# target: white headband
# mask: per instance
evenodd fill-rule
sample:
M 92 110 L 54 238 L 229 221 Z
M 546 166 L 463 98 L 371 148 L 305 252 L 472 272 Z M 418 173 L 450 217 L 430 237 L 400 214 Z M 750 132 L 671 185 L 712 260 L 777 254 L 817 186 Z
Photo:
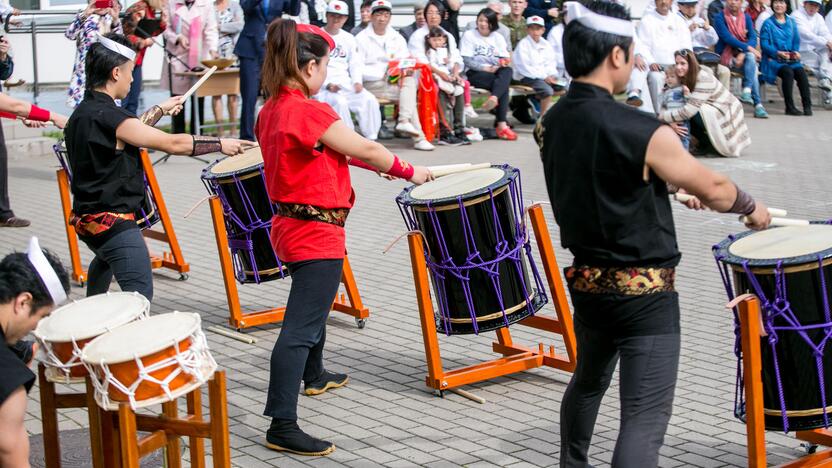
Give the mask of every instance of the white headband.
M 135 51 L 127 47 L 112 40 L 107 38 L 100 34 L 99 33 L 96 40 L 106 48 L 130 60 L 135 60 L 136 55 Z
M 598 14 L 590 10 L 577 1 L 569 1 L 564 4 L 567 10 L 567 23 L 575 20 L 579 21 L 582 25 L 594 30 L 620 36 L 630 37 L 634 37 L 634 30 L 633 23 L 630 21 Z
M 35 269 L 42 282 L 46 287 L 55 305 L 59 305 L 67 299 L 66 293 L 57 274 L 47 259 L 40 247 L 36 237 L 31 237 L 27 253 L 28 259 Z

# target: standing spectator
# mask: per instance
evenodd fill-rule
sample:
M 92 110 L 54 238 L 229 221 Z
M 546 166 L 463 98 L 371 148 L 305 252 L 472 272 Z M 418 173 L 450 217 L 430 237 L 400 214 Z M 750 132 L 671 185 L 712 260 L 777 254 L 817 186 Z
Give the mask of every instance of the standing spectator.
M 527 0 L 509 0 L 509 6 L 510 10 L 509 15 L 501 18 L 500 22 L 510 30 L 510 41 L 512 50 L 516 48 L 519 41 L 527 36 L 527 22 L 524 15 L 527 5 Z
M 511 32 L 508 27 L 501 23 L 503 15 L 504 6 L 501 0 L 488 0 L 485 7 L 492 10 L 497 15 L 498 23 L 498 28 L 496 32 L 503 37 L 511 53 Z M 469 22 L 465 30 L 477 30 L 477 19 Z
M 143 59 L 147 49 L 155 43 L 153 37 L 160 35 L 166 28 L 168 16 L 168 11 L 162 7 L 160 0 L 140 0 L 128 8 L 126 12 L 125 23 L 123 23 L 124 33 L 137 51 L 133 73 L 133 80 L 127 97 L 124 103 L 124 108 L 133 114 L 137 113 L 143 78 L 142 69 Z M 159 29 L 150 32 L 139 30 L 138 23 L 141 19 L 156 19 L 156 9 L 161 9 L 161 21 Z M 128 21 L 131 25 L 131 32 L 124 28 Z
M 444 7 L 445 13 L 444 17 L 441 23 L 441 27 L 446 31 L 451 34 L 456 42 L 459 43 L 460 39 L 460 31 L 458 22 L 459 12 L 464 0 L 436 0 Z
M 382 118 L 378 101 L 373 94 L 366 90 L 362 84 L 363 68 L 355 37 L 342 29 L 342 25 L 346 22 L 349 13 L 347 2 L 340 0 L 332 0 L 327 8 L 325 30 L 333 39 L 335 46 L 330 52 L 326 78 L 317 96 L 318 99 L 329 104 L 349 129 L 354 131 L 354 126 L 351 111 L 356 115 L 362 135 L 369 140 L 377 140 Z
M 201 61 L 208 58 L 217 58 L 219 40 L 216 14 L 211 0 L 170 0 L 169 9 L 170 27 L 163 32 L 167 52 L 163 66 L 160 84 L 171 92 L 172 96 L 182 95 L 189 89 L 193 81 L 190 77 L 178 75 L 201 65 Z M 183 111 L 171 117 L 171 133 L 185 133 L 185 116 Z M 195 123 L 197 118 L 202 119 L 202 106 L 198 105 L 199 109 L 191 109 L 191 123 Z
M 360 23 L 350 30 L 350 33 L 355 36 L 356 36 L 368 26 L 371 19 L 371 7 L 374 0 L 364 0 L 361 5 L 360 10 Z
M 715 15 L 714 26 L 720 39 L 716 46 L 715 51 L 721 55 L 721 62 L 725 67 L 741 69 L 743 74 L 743 88 L 740 100 L 755 106 L 754 114 L 756 118 L 768 118 L 768 114 L 762 104 L 759 92 L 759 83 L 757 75 L 758 66 L 757 62 L 761 57 L 761 53 L 757 48 L 757 34 L 750 16 L 742 11 L 742 0 L 725 0 L 726 9 Z
M 244 25 L 244 15 L 238 0 L 215 0 L 215 7 L 217 18 L 219 34 L 218 51 L 220 57 L 226 59 L 234 59 L 234 49 Z M 233 129 L 238 113 L 238 98 L 236 94 L 230 94 L 226 96 L 229 116 L 229 127 Z M 222 102 L 222 96 L 213 96 L 211 101 L 216 125 L 222 124 L 224 116 Z
M 254 140 L 255 107 L 260 89 L 260 73 L 264 58 L 266 27 L 275 19 L 281 17 L 283 13 L 296 16 L 300 13 L 300 0 L 241 0 L 240 4 L 244 14 L 244 26 L 234 50 L 235 55 L 239 58 L 240 66 L 240 90 L 242 101 L 242 107 L 240 121 L 240 138 L 244 140 Z
M 800 60 L 800 37 L 796 23 L 794 19 L 786 15 L 786 0 L 774 0 L 772 5 L 774 14 L 763 25 L 760 38 L 762 53 L 761 67 L 762 79 L 771 84 L 775 84 L 778 75 L 781 79 L 782 92 L 785 103 L 785 114 L 790 115 L 812 115 L 811 94 L 807 75 Z M 793 95 L 793 85 L 796 80 L 801 97 L 803 108 L 802 112 L 795 107 Z
M 642 47 L 642 54 L 649 68 L 649 72 L 647 76 L 647 84 L 652 102 L 652 110 L 658 113 L 661 92 L 664 86 L 664 68 L 674 66 L 674 52 L 683 49 L 692 49 L 691 32 L 685 21 L 678 15 L 671 12 L 672 0 L 655 0 L 655 9 L 642 18 L 637 27 L 637 35 Z
M 298 17 L 298 21 L 303 24 L 309 24 L 321 27 L 325 24 L 324 22 L 327 6 L 326 0 L 300 0 L 301 8 Z
M 545 114 L 552 103 L 552 96 L 563 87 L 558 85 L 558 76 L 557 61 L 553 48 L 543 36 L 545 28 L 545 20 L 538 16 L 532 16 L 527 19 L 528 35 L 519 42 L 513 53 L 514 79 L 519 80 L 521 84 L 529 86 L 533 88 L 541 104 L 540 115 Z
M 465 31 L 460 46 L 460 52 L 463 58 L 467 70 L 467 76 L 472 86 L 489 90 L 491 94 L 483 107 L 487 112 L 496 108 L 496 133 L 499 138 L 512 141 L 517 139 L 517 135 L 512 131 L 507 122 L 507 114 L 509 106 L 509 88 L 512 77 L 511 59 L 507 44 L 503 36 L 496 32 L 499 25 L 497 15 L 491 8 L 483 8 L 478 14 L 476 19 L 477 29 Z
M 8 154 L 2 127 L 0 124 L 0 227 L 26 227 L 30 225 L 30 221 L 26 219 L 16 217 L 11 209 L 8 190 Z M 0 82 L 7 80 L 12 75 L 14 68 L 14 63 L 10 54 L 9 55 L 10 44 L 5 36 L 0 36 Z M 0 346 L 4 345 L 0 342 Z
M 801 54 L 804 63 L 813 70 L 818 80 L 820 88 L 824 91 L 823 104 L 827 106 L 832 105 L 832 61 L 830 61 L 830 53 L 832 53 L 832 33 L 819 12 L 821 4 L 819 0 L 805 0 L 802 6 L 790 15 L 796 22 L 800 38 Z
M 77 14 L 74 20 L 65 31 L 65 37 L 76 42 L 77 53 L 69 86 L 67 104 L 70 108 L 75 108 L 83 99 L 86 81 L 85 66 L 85 61 L 88 50 L 99 34 L 104 35 L 111 32 L 122 33 L 122 24 L 118 19 L 121 5 L 113 0 L 91 0 L 84 11 Z
M 560 11 L 558 7 L 558 0 L 529 0 L 527 6 L 524 10 L 525 17 L 538 16 L 544 18 L 546 26 L 545 33 L 547 34 L 555 24 L 555 20 L 559 18 Z
M 374 0 L 371 7 L 371 24 L 356 36 L 357 45 L 364 64 L 363 79 L 363 86 L 375 95 L 399 100 L 399 110 L 398 121 L 395 130 L 412 136 L 415 150 L 431 151 L 435 148 L 425 137 L 420 125 L 417 110 L 417 99 L 418 81 L 411 70 L 402 70 L 398 86 L 388 83 L 388 66 L 391 61 L 409 58 L 411 54 L 404 39 L 393 27 L 389 26 L 393 5 L 387 0 Z
M 409 41 L 412 33 L 421 28 L 426 24 L 425 20 L 424 11 L 426 4 L 424 1 L 420 0 L 414 3 L 414 22 L 409 25 L 399 29 L 399 33 L 404 37 L 406 41 Z

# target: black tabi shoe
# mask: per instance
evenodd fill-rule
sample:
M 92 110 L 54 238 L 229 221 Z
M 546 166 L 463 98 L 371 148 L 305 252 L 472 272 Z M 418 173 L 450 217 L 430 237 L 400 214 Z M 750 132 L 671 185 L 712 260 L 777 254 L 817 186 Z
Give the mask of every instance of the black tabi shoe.
M 348 375 L 335 373 L 325 371 L 317 380 L 310 382 L 304 382 L 304 394 L 312 396 L 322 394 L 328 390 L 345 386 L 348 383 L 349 379 Z
M 813 114 L 813 112 L 811 106 L 807 107 L 804 107 L 803 114 L 803 115 L 808 116 L 812 116 Z
M 799 110 L 795 107 L 787 107 L 785 111 L 786 116 L 787 115 L 796 116 L 802 116 L 805 114 Z
M 273 419 L 271 425 L 266 434 L 266 447 L 273 450 L 279 451 L 283 451 L 306 456 L 324 456 L 328 455 L 334 451 L 336 447 L 332 443 L 315 438 L 302 431 L 295 420 Z

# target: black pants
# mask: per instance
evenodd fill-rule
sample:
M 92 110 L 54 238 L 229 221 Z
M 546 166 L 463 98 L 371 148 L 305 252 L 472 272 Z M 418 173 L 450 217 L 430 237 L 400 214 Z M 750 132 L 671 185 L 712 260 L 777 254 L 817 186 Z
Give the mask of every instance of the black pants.
M 455 96 L 451 96 L 440 90 L 439 93 L 440 105 L 444 116 L 445 122 L 441 122 L 443 131 L 449 131 L 453 133 L 463 131 L 464 123 L 464 95 Z
M 561 406 L 561 467 L 586 467 L 588 463 L 587 454 L 601 401 L 610 383 L 616 364 L 620 358 L 620 429 L 612 460 L 612 467 L 630 467 L 649 468 L 657 466 L 659 453 L 671 414 L 680 350 L 680 335 L 678 331 L 678 302 L 674 293 L 659 293 L 652 304 L 649 296 L 636 296 L 635 303 L 627 304 L 631 297 L 621 296 L 620 302 L 615 296 L 583 294 L 581 300 L 575 301 L 575 331 L 577 342 L 577 366 L 563 398 Z M 664 317 L 670 326 L 661 333 L 649 329 Z M 674 294 L 670 297 L 657 297 L 665 294 Z M 605 315 L 607 320 L 599 321 Z M 639 331 L 651 333 L 643 335 Z
M 789 66 L 782 66 L 778 71 L 777 75 L 781 78 L 781 83 L 786 109 L 795 109 L 793 94 L 793 85 L 796 80 L 798 87 L 800 93 L 803 109 L 806 110 L 811 108 L 811 93 L 808 78 L 805 71 L 802 67 L 796 68 Z
M 496 122 L 507 122 L 507 114 L 509 107 L 509 88 L 512 77 L 512 68 L 508 67 L 501 67 L 495 73 L 473 70 L 466 72 L 471 85 L 475 87 L 489 90 L 498 100 L 498 105 L 496 109 Z
M 269 387 L 264 415 L 274 418 L 296 420 L 298 394 L 301 380 L 308 382 L 316 379 L 324 373 L 323 350 L 326 338 L 326 321 L 339 287 L 343 266 L 343 259 L 327 259 L 298 262 L 288 264 L 292 282 L 281 330 L 272 352 L 271 358 Z
M 8 153 L 2 128 L 0 125 L 0 220 L 5 220 L 14 216 L 14 214 L 10 207 L 10 203 L 8 185 Z
M 190 125 L 189 134 L 196 134 L 196 119 L 198 114 L 200 125 L 204 125 L 204 97 L 197 98 L 197 110 L 191 109 L 190 116 Z M 184 110 L 178 114 L 171 117 L 171 133 L 186 133 L 186 127 L 185 112 Z M 189 98 L 189 102 L 185 103 L 185 106 L 191 106 L 192 100 L 194 98 Z
M 151 301 L 153 297 L 153 286 L 152 271 L 149 254 L 145 241 L 138 227 L 132 227 L 124 231 L 119 232 L 99 246 L 90 242 L 85 242 L 95 254 L 95 258 L 91 261 L 88 272 L 87 296 L 106 293 L 114 276 L 122 291 L 139 293 Z

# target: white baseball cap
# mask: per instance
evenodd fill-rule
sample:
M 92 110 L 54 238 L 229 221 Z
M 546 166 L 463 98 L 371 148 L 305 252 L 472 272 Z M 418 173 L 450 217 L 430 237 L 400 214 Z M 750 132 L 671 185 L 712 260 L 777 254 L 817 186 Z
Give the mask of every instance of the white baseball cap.
M 528 17 L 526 22 L 527 26 L 535 25 L 543 27 L 545 27 L 545 22 L 543 18 L 535 15 L 536 16 L 532 16 Z
M 375 0 L 371 5 L 371 13 L 375 13 L 376 11 L 384 9 L 392 12 L 392 3 L 387 0 Z
M 340 0 L 331 0 L 327 7 L 326 13 L 329 13 L 347 16 L 349 15 L 348 5 L 344 1 Z
M 822 5 L 822 1 L 820 0 L 804 0 L 804 3 L 808 2 L 812 2 L 817 4 Z

